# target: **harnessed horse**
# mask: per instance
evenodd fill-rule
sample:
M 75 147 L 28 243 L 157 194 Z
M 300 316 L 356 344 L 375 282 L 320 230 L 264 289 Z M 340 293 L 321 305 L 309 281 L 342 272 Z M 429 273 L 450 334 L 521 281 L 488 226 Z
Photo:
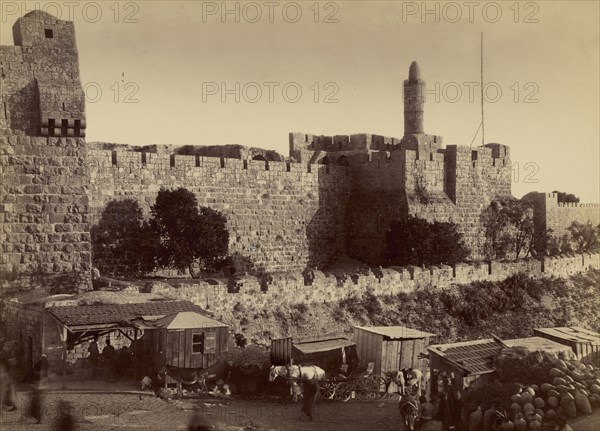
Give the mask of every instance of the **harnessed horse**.
M 413 396 L 409 395 L 402 395 L 399 401 L 399 412 L 403 422 L 406 431 L 414 431 L 415 422 L 419 415 L 419 405 L 417 400 Z
M 292 392 L 292 398 L 293 402 L 297 402 L 299 394 L 302 394 L 302 389 L 298 382 L 302 380 L 307 380 L 320 381 L 325 379 L 325 371 L 317 366 L 306 366 L 293 365 L 289 366 L 270 366 L 269 382 L 273 382 L 278 376 L 286 379 L 291 382 Z
M 207 369 L 201 368 L 182 368 L 169 365 L 165 365 L 161 370 L 158 375 L 161 380 L 167 375 L 177 381 L 177 391 L 180 398 L 183 397 L 182 384 L 189 385 L 194 385 L 199 382 L 201 386 L 205 385 L 205 381 L 208 376 L 208 372 Z

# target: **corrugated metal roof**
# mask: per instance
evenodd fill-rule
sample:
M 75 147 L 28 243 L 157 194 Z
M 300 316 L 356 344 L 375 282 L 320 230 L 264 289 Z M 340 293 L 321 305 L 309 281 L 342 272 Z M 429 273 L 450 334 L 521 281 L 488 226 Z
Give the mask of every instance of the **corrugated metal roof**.
M 202 312 L 203 310 L 198 306 L 188 301 L 153 301 L 155 302 L 112 304 L 81 305 L 63 306 L 55 306 L 46 308 L 46 310 L 64 324 L 68 326 L 76 326 L 100 324 L 117 324 L 123 321 L 127 321 L 139 316 L 152 316 L 161 317 L 175 313 L 185 311 L 189 311 Z
M 153 323 L 157 328 L 176 329 L 195 329 L 204 328 L 227 327 L 227 325 L 214 319 L 195 312 L 179 312 L 162 318 Z
M 600 346 L 600 334 L 596 332 L 580 327 L 556 327 L 552 328 L 535 328 L 535 331 L 555 337 L 573 342 L 586 343 L 590 343 L 595 346 Z
M 368 327 L 359 327 L 355 327 L 366 331 L 383 335 L 391 339 L 416 339 L 428 337 L 435 336 L 436 334 L 429 333 L 414 329 L 401 326 L 390 326 Z
M 337 338 L 339 339 L 334 339 L 313 341 L 297 343 L 293 343 L 293 347 L 297 349 L 304 354 L 329 351 L 355 345 L 355 343 L 351 341 L 344 338 Z
M 472 374 L 478 374 L 496 371 L 493 367 L 493 358 L 503 349 L 503 345 L 494 339 L 484 339 L 448 344 L 432 345 L 427 348 L 439 355 L 462 366 L 467 371 Z
M 541 351 L 556 353 L 564 352 L 570 357 L 574 357 L 574 353 L 571 347 L 545 338 L 535 336 L 537 337 L 531 337 L 508 340 L 502 340 L 508 347 L 526 347 L 530 352 Z

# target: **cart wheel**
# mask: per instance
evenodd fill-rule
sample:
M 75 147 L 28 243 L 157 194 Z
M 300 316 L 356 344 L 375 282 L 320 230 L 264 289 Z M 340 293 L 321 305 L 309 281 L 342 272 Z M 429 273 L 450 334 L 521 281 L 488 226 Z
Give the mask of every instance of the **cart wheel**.
M 379 382 L 371 376 L 361 377 L 357 382 L 357 386 L 356 390 L 357 392 L 357 397 L 362 400 L 373 400 L 379 398 Z
M 377 386 L 378 390 L 378 394 L 377 398 L 380 398 L 386 395 L 388 387 L 387 382 L 382 376 L 378 375 L 373 375 L 372 378 L 375 382 Z
M 347 383 L 346 382 L 342 382 L 337 385 L 334 392 L 335 392 L 335 399 L 339 400 L 343 402 L 346 402 L 351 399 L 352 395 L 352 390 L 351 386 Z
M 321 392 L 321 396 L 326 399 L 333 399 L 335 394 L 335 384 L 334 384 L 330 382 L 325 382 L 320 386 Z

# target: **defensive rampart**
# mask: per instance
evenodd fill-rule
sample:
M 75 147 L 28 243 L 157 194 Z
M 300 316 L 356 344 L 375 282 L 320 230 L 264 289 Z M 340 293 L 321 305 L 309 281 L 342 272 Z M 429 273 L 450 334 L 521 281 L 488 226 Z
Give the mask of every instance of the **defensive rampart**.
M 345 228 L 345 213 L 349 187 L 347 167 L 315 165 L 310 168 L 296 163 L 279 162 L 121 151 L 89 150 L 88 152 L 90 210 L 94 224 L 98 221 L 107 202 L 129 198 L 135 199 L 147 215 L 161 187 L 172 188 L 184 187 L 196 194 L 199 204 L 221 211 L 227 216 L 230 235 L 230 251 L 234 256 L 237 267 L 266 271 L 303 270 L 308 264 L 320 266 L 344 248 Z M 94 262 L 100 266 L 109 266 L 111 262 Z
M 411 266 L 374 269 L 366 273 L 347 274 L 343 276 L 328 274 L 318 271 L 299 273 L 275 274 L 269 279 L 248 276 L 240 278 L 234 283 L 211 280 L 207 281 L 180 283 L 176 289 L 165 283 L 154 284 L 152 293 L 160 293 L 176 298 L 189 300 L 211 311 L 221 318 L 227 318 L 238 302 L 247 308 L 260 309 L 276 305 L 289 305 L 297 303 L 334 302 L 371 292 L 376 295 L 394 295 L 402 292 L 408 293 L 421 289 L 445 289 L 457 284 L 464 284 L 477 281 L 500 281 L 518 273 L 524 273 L 532 277 L 566 277 L 600 267 L 600 254 L 551 257 L 542 261 L 533 259 L 510 262 L 497 262 L 468 265 L 462 264 L 455 267 L 439 266 L 423 268 Z

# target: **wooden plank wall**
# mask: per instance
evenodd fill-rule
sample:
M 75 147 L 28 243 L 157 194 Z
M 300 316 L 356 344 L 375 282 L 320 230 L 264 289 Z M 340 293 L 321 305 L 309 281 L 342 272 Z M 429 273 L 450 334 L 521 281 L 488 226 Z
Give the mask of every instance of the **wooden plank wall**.
M 357 347 L 357 352 L 360 362 L 360 367 L 365 368 L 369 362 L 374 362 L 375 366 L 374 371 L 375 374 L 381 374 L 381 365 L 383 352 L 382 350 L 383 336 L 379 334 L 374 333 L 357 328 L 354 328 L 354 341 Z
M 579 359 L 585 362 L 589 361 L 593 357 L 596 352 L 600 352 L 600 346 L 595 346 L 591 343 L 574 341 L 568 340 L 564 338 L 548 334 L 541 332 L 539 332 L 534 329 L 534 335 L 542 337 L 559 343 L 567 346 L 571 347 L 573 351 Z
M 228 328 L 220 327 L 218 328 L 186 329 L 184 330 L 168 330 L 164 329 L 160 331 L 160 336 L 164 340 L 163 347 L 166 357 L 167 364 L 178 367 L 185 368 L 207 368 L 218 362 L 222 354 L 227 351 L 228 347 L 227 339 L 228 335 Z M 199 353 L 192 353 L 192 334 L 201 332 L 205 333 L 216 332 L 216 352 L 207 354 Z

